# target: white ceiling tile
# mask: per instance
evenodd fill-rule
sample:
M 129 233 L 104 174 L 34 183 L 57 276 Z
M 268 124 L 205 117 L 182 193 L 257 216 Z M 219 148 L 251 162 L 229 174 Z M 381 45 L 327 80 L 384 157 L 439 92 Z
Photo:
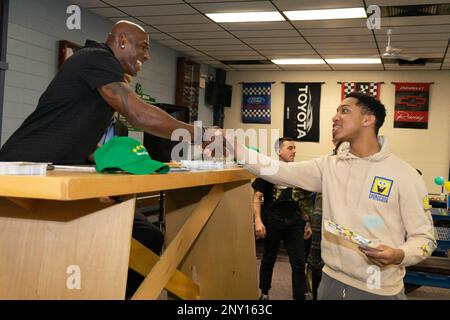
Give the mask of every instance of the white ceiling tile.
M 280 49 L 276 49 L 274 50 L 259 50 L 260 53 L 267 56 L 297 56 L 314 55 L 317 53 L 312 49 L 305 49 L 301 50 L 295 49 L 296 50 Z
M 273 59 L 277 59 L 294 58 L 299 57 L 297 58 L 310 59 L 320 59 L 322 58 L 318 55 L 314 53 L 304 54 L 296 54 L 293 53 L 289 54 L 280 54 L 282 55 L 276 54 L 270 54 L 266 55 L 267 58 L 272 60 Z
M 347 19 L 325 20 L 299 21 L 292 21 L 293 25 L 300 30 L 306 29 L 317 28 L 366 28 L 366 19 L 364 18 L 362 19 Z
M 223 30 L 221 27 L 216 24 L 212 23 L 206 23 L 202 24 L 183 24 L 177 25 L 179 24 L 171 25 L 153 25 L 162 31 L 167 32 L 192 32 L 219 31 Z
M 438 0 L 440 1 L 432 0 L 366 0 L 367 5 L 371 5 L 386 6 L 393 6 L 414 5 L 427 4 L 444 3 L 450 3 L 450 1 L 448 0 Z
M 265 44 L 269 43 L 274 44 L 291 44 L 302 43 L 306 43 L 304 39 L 297 36 L 295 37 L 282 37 L 270 38 L 270 42 L 267 38 L 261 38 L 241 37 L 241 38 L 245 43 L 250 44 Z
M 147 25 L 143 26 L 143 27 L 145 30 L 146 31 L 149 33 L 160 33 L 160 31 L 158 31 L 158 30 Z
M 383 66 L 382 64 L 372 65 L 371 64 L 365 65 L 358 65 L 351 64 L 347 65 L 331 65 L 332 69 L 337 71 L 348 70 L 366 70 L 370 71 L 377 70 L 381 71 L 383 70 Z
M 428 16 L 406 17 L 385 17 L 381 18 L 381 27 L 391 27 L 393 28 L 397 26 L 403 26 L 426 25 L 431 25 L 450 24 L 450 15 L 440 15 L 436 16 Z
M 430 47 L 404 48 L 400 47 L 397 45 L 395 45 L 396 48 L 400 48 L 402 49 L 401 53 L 404 54 L 422 54 L 427 53 L 434 54 L 438 54 L 442 56 L 445 52 L 446 47 L 436 48 Z
M 378 55 L 378 51 L 376 48 L 368 49 L 357 48 L 347 49 L 349 48 L 341 49 L 332 49 L 328 48 L 330 49 L 319 49 L 318 52 L 323 55 L 353 55 L 351 54 L 358 55 Z
M 273 0 L 274 4 L 282 11 L 291 10 L 296 10 L 319 9 L 325 9 L 342 8 L 359 7 L 363 7 L 363 4 L 361 0 L 340 0 L 338 1 L 322 0 L 306 1 L 292 0 Z
M 200 52 L 196 51 L 181 51 L 185 54 L 191 57 L 208 57 L 208 56 Z
M 433 64 L 427 64 L 424 66 L 416 66 L 412 65 L 404 66 L 400 66 L 396 64 L 385 64 L 386 71 L 387 70 L 439 70 L 441 64 L 435 63 L 431 63 Z
M 194 14 L 198 12 L 192 8 L 188 5 L 184 4 L 173 4 L 171 5 L 163 5 L 147 6 L 143 6 L 117 7 L 121 10 L 132 16 L 152 16 L 171 15 Z
M 121 12 L 121 11 L 111 7 L 107 8 L 91 8 L 90 11 L 100 16 L 107 17 L 125 17 L 126 15 L 125 13 Z
M 221 50 L 225 50 L 223 51 L 230 50 L 250 50 L 249 46 L 248 46 L 244 44 L 241 44 L 237 45 L 198 45 L 195 47 L 202 51 Z
M 187 3 L 203 3 L 220 2 L 236 2 L 236 0 L 183 0 Z
M 181 44 L 179 45 L 171 45 L 170 48 L 171 48 L 178 51 L 183 51 L 196 50 L 191 47 L 186 45 Z
M 396 47 L 401 48 L 414 48 L 420 46 L 424 48 L 445 48 L 447 45 L 448 41 L 446 40 L 440 40 L 432 41 L 434 40 L 429 41 L 425 39 L 423 39 L 423 40 L 419 42 L 413 41 L 397 41 L 391 43 Z
M 160 16 L 140 17 L 140 19 L 150 25 L 176 24 L 185 24 L 206 23 L 210 23 L 209 19 L 203 15 L 199 14 L 195 14 L 193 15 L 178 15 Z
M 203 64 L 220 63 L 216 60 L 214 60 L 208 57 L 204 58 L 197 57 L 196 59 L 195 57 L 195 61 Z
M 109 7 L 103 1 L 97 0 L 71 0 L 72 3 L 86 8 L 93 7 Z
M 443 40 L 448 41 L 449 37 L 449 35 L 445 33 L 436 33 L 434 34 L 430 33 L 426 34 L 419 33 L 415 34 L 394 34 L 391 36 L 391 40 L 394 45 L 398 40 L 399 42 L 404 41 L 412 41 L 410 42 L 418 41 Z M 386 34 L 377 34 L 376 37 L 377 41 L 380 42 L 380 40 L 384 47 L 387 43 L 388 38 Z
M 183 0 L 107 0 L 106 2 L 114 6 L 125 6 L 146 5 L 155 5 L 174 4 L 178 4 L 176 3 L 183 4 Z
M 149 36 L 150 40 L 154 40 L 169 39 L 173 39 L 173 38 L 166 34 L 162 33 L 149 33 Z
M 345 43 L 340 43 L 342 42 L 334 43 L 316 43 L 314 44 L 314 48 L 318 50 L 325 49 L 375 49 L 377 48 L 375 42 L 371 41 L 373 42 L 365 42 Z M 371 39 L 366 39 L 369 40 Z
M 159 39 L 161 40 L 157 40 L 157 42 L 162 44 L 166 46 L 173 47 L 171 46 L 183 45 L 183 43 L 177 40 L 173 39 Z
M 249 71 L 249 70 L 268 71 L 279 71 L 280 69 L 281 68 L 276 65 L 272 64 L 265 64 L 261 65 L 233 65 L 233 68 L 237 70 L 245 70 Z
M 271 44 L 273 43 L 267 44 L 255 44 L 251 45 L 254 49 L 261 50 L 296 50 L 311 49 L 311 47 L 309 44 L 305 43 L 284 44 Z
M 348 28 L 328 29 L 322 28 L 324 29 L 308 29 L 300 30 L 303 36 L 333 36 L 337 35 L 341 36 L 352 35 L 360 35 L 371 36 L 373 35 L 371 31 L 366 28 Z
M 353 36 L 326 36 L 306 37 L 306 38 L 309 42 L 313 44 L 320 43 L 351 43 L 366 42 L 371 37 L 360 35 L 355 35 Z
M 235 2 L 229 2 L 199 3 L 192 3 L 191 5 L 203 13 L 216 13 L 239 12 L 248 12 L 271 11 L 276 11 L 276 8 L 268 1 L 247 1 L 249 2 L 241 1 Z
M 219 60 L 225 60 L 223 61 L 234 60 L 266 60 L 266 58 L 260 55 L 255 54 L 253 55 L 249 55 L 231 56 L 216 56 L 215 58 Z
M 218 44 L 216 45 L 237 44 L 242 44 L 242 42 L 238 39 L 234 38 L 231 38 L 227 39 L 190 39 L 184 40 L 182 41 L 188 44 L 194 46 L 199 45 L 211 45 Z
M 275 30 L 292 29 L 292 26 L 287 22 L 282 22 L 278 21 L 276 22 L 258 22 L 236 23 L 222 23 L 221 26 L 228 30 L 250 31 L 254 30 L 258 31 L 265 30 Z
M 236 36 L 242 38 L 262 37 L 266 38 L 285 37 L 289 37 L 298 36 L 298 32 L 293 29 L 289 30 L 277 30 L 255 31 L 230 31 Z
M 409 34 L 416 34 L 439 33 L 446 33 L 447 37 L 450 32 L 450 24 L 438 25 L 424 25 L 408 26 L 404 26 L 392 27 L 392 35 Z M 387 28 L 382 28 L 380 29 L 374 29 L 375 34 L 387 34 Z
M 259 53 L 253 50 L 249 49 L 247 50 L 242 50 L 230 51 L 224 50 L 218 51 L 220 50 L 214 51 L 203 51 L 209 55 L 214 56 L 233 56 L 242 55 L 240 56 L 247 55 L 260 55 Z
M 220 39 L 235 38 L 231 34 L 225 31 L 215 31 L 213 32 L 186 32 L 174 33 L 170 33 L 174 38 L 183 40 L 186 39 Z
M 438 53 L 420 53 L 411 51 L 409 52 L 402 51 L 401 54 L 407 56 L 411 57 L 426 58 L 443 58 L 442 54 Z

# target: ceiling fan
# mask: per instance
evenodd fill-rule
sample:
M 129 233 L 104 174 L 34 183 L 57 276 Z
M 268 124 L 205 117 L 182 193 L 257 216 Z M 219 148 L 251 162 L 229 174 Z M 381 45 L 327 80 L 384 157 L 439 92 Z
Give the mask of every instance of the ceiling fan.
M 414 57 L 400 54 L 402 50 L 398 48 L 395 48 L 391 46 L 391 40 L 392 30 L 388 28 L 387 32 L 388 38 L 388 43 L 386 47 L 384 52 L 381 55 L 382 59 L 397 59 L 409 61 L 414 61 L 420 58 Z

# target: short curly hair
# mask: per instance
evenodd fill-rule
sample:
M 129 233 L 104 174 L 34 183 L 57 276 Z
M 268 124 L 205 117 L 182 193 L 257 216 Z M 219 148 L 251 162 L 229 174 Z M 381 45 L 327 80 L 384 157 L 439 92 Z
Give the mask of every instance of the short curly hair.
M 350 97 L 354 98 L 358 100 L 357 105 L 361 107 L 364 113 L 374 115 L 376 119 L 375 128 L 375 132 L 378 136 L 378 132 L 384 123 L 386 115 L 386 110 L 384 105 L 377 99 L 369 95 L 365 94 L 361 92 L 351 92 L 344 97 L 349 99 Z

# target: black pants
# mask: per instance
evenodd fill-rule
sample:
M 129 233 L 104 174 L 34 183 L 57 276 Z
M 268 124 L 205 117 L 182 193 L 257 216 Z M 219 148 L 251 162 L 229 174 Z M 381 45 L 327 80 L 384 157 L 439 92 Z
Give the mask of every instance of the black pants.
M 138 241 L 156 254 L 160 254 L 163 246 L 164 240 L 164 236 L 161 231 L 157 228 L 140 212 L 136 211 L 135 213 L 133 226 L 132 237 Z M 128 275 L 126 293 L 126 297 L 129 298 L 133 295 L 140 285 L 145 278 L 139 274 L 131 269 L 128 270 Z
M 317 300 L 318 294 L 318 289 L 321 281 L 322 275 L 322 270 L 321 268 L 317 268 L 311 267 L 312 281 L 312 288 L 313 300 Z
M 264 241 L 264 251 L 261 263 L 260 272 L 260 281 L 259 286 L 263 294 L 268 294 L 271 287 L 272 275 L 278 252 L 279 247 L 282 241 L 289 257 L 292 273 L 292 282 L 293 298 L 297 300 L 304 300 L 305 296 L 306 283 L 305 274 L 305 258 L 303 232 L 304 228 L 304 224 L 300 217 L 286 218 L 279 214 L 272 214 L 270 212 L 265 220 L 266 234 Z

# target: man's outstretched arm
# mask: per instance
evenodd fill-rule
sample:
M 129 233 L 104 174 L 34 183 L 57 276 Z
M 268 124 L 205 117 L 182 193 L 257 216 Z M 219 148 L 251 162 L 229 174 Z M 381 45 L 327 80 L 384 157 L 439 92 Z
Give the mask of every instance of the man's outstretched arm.
M 97 89 L 104 100 L 113 108 L 126 118 L 132 126 L 139 128 L 147 132 L 157 136 L 170 139 L 172 132 L 176 129 L 186 129 L 190 134 L 192 141 L 194 137 L 194 126 L 177 120 L 156 106 L 150 105 L 142 101 L 131 89 L 125 82 L 114 82 L 106 85 L 102 86 Z

